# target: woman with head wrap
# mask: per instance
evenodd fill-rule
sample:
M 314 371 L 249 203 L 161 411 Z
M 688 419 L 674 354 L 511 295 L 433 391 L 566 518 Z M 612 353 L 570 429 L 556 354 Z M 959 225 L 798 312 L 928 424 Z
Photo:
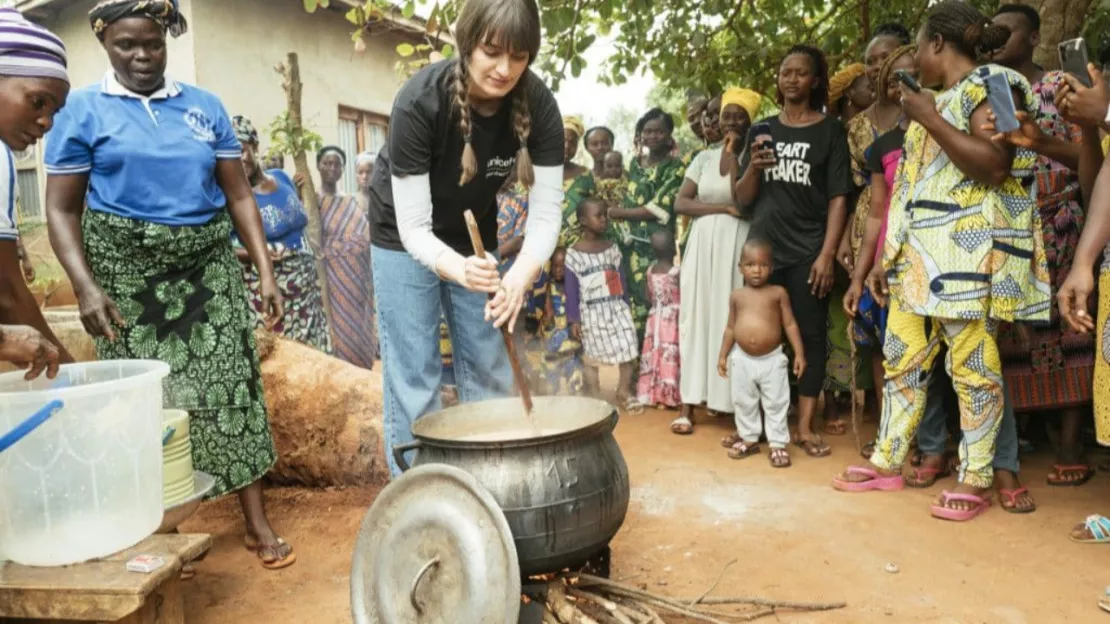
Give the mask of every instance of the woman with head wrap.
M 324 311 L 314 256 L 304 233 L 308 220 L 294 180 L 281 169 L 265 170 L 261 163 L 258 145 L 258 134 L 250 120 L 242 116 L 234 116 L 231 124 L 243 148 L 243 165 L 254 192 L 265 233 L 268 252 L 274 267 L 275 277 L 284 302 L 284 315 L 271 329 L 286 337 L 326 352 L 331 351 L 328 324 Z M 264 321 L 259 275 L 250 263 L 249 255 L 238 236 L 233 233 L 232 238 L 237 257 L 244 265 L 244 275 L 249 297 L 260 325 Z
M 360 200 L 368 201 L 369 190 L 375 162 L 377 158 L 377 150 L 368 150 L 359 154 L 356 158 L 356 173 L 357 185 L 360 192 Z
M 51 32 L 24 19 L 17 10 L 0 8 L 0 155 L 0 317 L 11 326 L 0 326 L 0 359 L 32 365 L 28 376 L 37 376 L 42 370 L 42 364 L 49 360 L 53 375 L 60 357 L 63 363 L 73 362 L 72 358 L 51 331 L 25 281 L 22 267 L 16 209 L 18 189 L 13 149 L 22 151 L 37 142 L 51 126 L 55 114 L 65 103 L 70 87 L 67 75 L 67 55 L 62 41 Z M 12 350 L 21 343 L 26 348 Z
M 166 76 L 166 35 L 180 34 L 186 27 L 175 2 L 167 0 L 104 0 L 90 10 L 90 24 L 107 53 L 111 67 L 100 82 L 74 92 L 57 117 L 45 153 L 47 180 L 46 209 L 52 245 L 76 292 L 84 327 L 93 335 L 99 359 L 161 359 L 172 368 L 163 385 L 165 406 L 190 411 L 194 467 L 217 478 L 212 497 L 237 491 L 247 521 L 247 542 L 267 569 L 283 568 L 296 560 L 292 548 L 276 535 L 264 511 L 261 478 L 277 460 L 267 416 L 254 337 L 254 320 L 230 236 L 233 225 L 258 273 L 261 308 L 269 325 L 285 316 L 257 206 L 241 161 L 242 148 L 221 101 L 211 93 Z
M 751 224 L 740 213 L 733 199 L 732 184 L 738 169 L 738 157 L 752 121 L 757 116 L 762 97 L 748 89 L 730 88 L 720 97 L 712 99 L 709 109 L 718 115 L 716 120 L 705 119 L 706 132 L 725 137 L 725 142 L 700 152 L 688 166 L 675 203 L 676 212 L 692 219 L 680 269 L 682 290 L 679 311 L 681 376 L 676 401 L 682 404 L 681 415 L 670 425 L 674 434 L 692 433 L 694 407 L 704 403 L 712 413 L 733 413 L 729 382 L 717 374 L 717 362 L 721 339 L 728 316 L 728 300 L 732 292 L 743 283 L 738 267 L 740 252 Z
M 857 115 L 869 107 L 875 100 L 874 88 L 866 73 L 866 67 L 861 63 L 856 63 L 843 68 L 830 78 L 829 91 L 829 113 L 838 118 L 846 124 Z
M 558 243 L 559 247 L 572 247 L 580 238 L 577 214 L 578 205 L 582 200 L 594 195 L 596 190 L 596 182 L 591 170 L 572 161 L 578 152 L 580 142 L 586 130 L 579 116 L 563 116 L 564 134 L 564 152 L 563 181 L 564 199 L 562 205 L 562 224 Z
M 321 183 L 318 199 L 322 229 L 324 260 L 330 309 L 330 324 L 334 356 L 362 368 L 371 369 L 378 356 L 378 344 L 370 252 L 370 226 L 366 209 L 356 197 L 341 192 L 337 187 L 347 165 L 347 155 L 340 147 L 326 146 L 317 153 L 317 165 Z

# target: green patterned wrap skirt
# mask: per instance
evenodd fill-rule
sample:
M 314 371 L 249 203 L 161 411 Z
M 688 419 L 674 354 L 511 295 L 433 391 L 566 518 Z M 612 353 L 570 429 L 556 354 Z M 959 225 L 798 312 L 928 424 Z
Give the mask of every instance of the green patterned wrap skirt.
M 86 209 L 82 226 L 86 257 L 98 284 L 117 306 L 127 326 L 116 329 L 116 341 L 95 338 L 98 359 L 156 359 L 170 364 L 171 372 L 164 382 L 164 407 L 189 411 L 194 468 L 214 476 L 217 481 L 210 498 L 243 488 L 265 475 L 277 460 L 269 426 L 254 335 L 254 320 L 248 302 L 240 264 L 235 258 L 230 240 L 231 221 L 226 211 L 202 226 L 165 226 Z

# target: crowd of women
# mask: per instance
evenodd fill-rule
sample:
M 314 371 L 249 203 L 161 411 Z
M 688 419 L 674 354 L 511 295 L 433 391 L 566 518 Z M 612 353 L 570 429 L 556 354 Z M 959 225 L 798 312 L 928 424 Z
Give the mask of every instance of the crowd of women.
M 656 108 L 639 120 L 626 172 L 611 130 L 564 117 L 563 219 L 558 249 L 527 304 L 523 326 L 534 382 L 545 392 L 595 392 L 594 365 L 625 363 L 629 349 L 590 349 L 590 333 L 632 340 L 622 327 L 628 313 L 636 330 L 637 375 L 621 376 L 617 393 L 622 407 L 635 413 L 643 404 L 681 409 L 671 431 L 689 434 L 698 405 L 717 415 L 734 412 L 729 386 L 716 367 L 729 294 L 743 283 L 737 261 L 748 236 L 771 242 L 775 283 L 787 289 L 801 327 L 807 368 L 796 384 L 798 424 L 794 444 L 813 458 L 831 454 L 822 434 L 845 435 L 841 397 L 862 389 L 882 418 L 878 438 L 863 451 L 870 464 L 851 467 L 833 481 L 844 492 L 926 487 L 955 474 L 958 481 L 931 506 L 936 517 L 969 521 L 989 506 L 995 488 L 1003 510 L 1031 513 L 1037 504 L 1019 479 L 1019 452 L 1036 422 L 1059 430 L 1048 486 L 1082 486 L 1096 471 L 1084 458 L 1081 433 L 1093 412 L 1100 443 L 1110 438 L 1110 395 L 1105 395 L 1102 325 L 1086 307 L 1095 266 L 1107 240 L 1096 179 L 1102 165 L 1106 105 L 1100 75 L 1090 89 L 1075 77 L 1034 64 L 1041 20 L 1035 9 L 1004 4 L 991 19 L 959 0 L 949 0 L 932 7 L 916 36 L 896 23 L 878 27 L 859 60 L 833 72 L 818 49 L 796 45 L 780 63 L 776 90 L 779 112 L 761 119 L 761 96 L 743 88 L 689 100 L 686 119 L 705 147 L 683 156 L 675 148 L 673 118 Z M 621 283 L 603 294 L 627 301 L 608 314 L 590 317 L 579 311 L 588 292 L 569 264 L 597 216 L 601 204 L 605 238 L 614 242 Z M 509 261 L 520 244 L 528 196 L 510 182 L 499 194 L 501 261 Z M 996 133 L 986 85 L 1008 84 L 1022 126 L 1014 132 Z M 1094 515 L 1072 535 L 1079 540 L 1110 541 L 1110 521 Z M 590 169 L 572 162 L 582 145 L 592 161 Z M 825 406 L 822 429 L 816 426 L 821 395 Z M 740 441 L 728 435 L 721 443 L 730 449 Z M 678 240 L 678 263 L 669 241 Z

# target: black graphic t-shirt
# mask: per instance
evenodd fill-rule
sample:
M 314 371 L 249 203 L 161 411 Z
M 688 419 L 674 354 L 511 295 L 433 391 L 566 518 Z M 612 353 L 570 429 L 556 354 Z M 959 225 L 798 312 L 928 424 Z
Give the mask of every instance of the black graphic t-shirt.
M 753 220 L 749 236 L 763 238 L 771 243 L 775 268 L 780 269 L 813 262 L 821 252 L 827 228 L 828 204 L 833 198 L 852 193 L 855 189 L 851 175 L 849 150 L 846 131 L 838 120 L 827 117 L 818 123 L 803 127 L 789 127 L 774 116 L 761 121 L 770 125 L 777 161 L 776 166 L 763 172 L 759 193 L 752 208 Z M 741 165 L 743 171 L 750 162 L 750 150 L 746 150 Z M 746 144 L 750 145 L 755 136 L 749 136 Z
M 497 249 L 496 195 L 515 164 L 519 142 L 514 131 L 510 98 L 506 98 L 498 112 L 489 118 L 471 110 L 472 144 L 479 162 L 476 176 L 464 186 L 459 186 L 463 140 L 454 103 L 453 73 L 455 60 L 433 63 L 415 74 L 402 88 L 395 99 L 390 122 L 390 136 L 374 167 L 370 187 L 369 210 L 372 244 L 395 251 L 404 251 L 398 231 L 390 177 L 429 174 L 433 207 L 432 230 L 439 239 L 465 257 L 473 253 L 463 215 L 466 209 L 472 210 L 478 222 L 486 250 Z M 564 151 L 564 135 L 560 113 L 553 95 L 537 76 L 528 70 L 522 78 L 528 91 L 531 123 L 528 145 L 534 166 L 562 166 Z

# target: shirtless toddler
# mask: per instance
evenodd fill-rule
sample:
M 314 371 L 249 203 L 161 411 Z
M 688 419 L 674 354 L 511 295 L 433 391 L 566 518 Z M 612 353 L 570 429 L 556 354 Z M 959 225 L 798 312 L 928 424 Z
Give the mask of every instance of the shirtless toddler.
M 754 238 L 744 244 L 739 268 L 746 284 L 731 294 L 729 318 L 724 333 L 718 364 L 719 375 L 730 379 L 732 397 L 735 408 L 735 421 L 740 439 L 729 450 L 729 457 L 739 459 L 760 453 L 758 443 L 761 432 L 761 400 L 772 466 L 779 468 L 789 467 L 791 462 L 785 447 L 790 440 L 787 419 L 790 397 L 787 359 L 782 346 L 782 338 L 785 333 L 795 353 L 793 373 L 800 378 L 806 367 L 800 331 L 792 312 L 789 296 L 783 287 L 767 284 L 773 269 L 770 244 Z

